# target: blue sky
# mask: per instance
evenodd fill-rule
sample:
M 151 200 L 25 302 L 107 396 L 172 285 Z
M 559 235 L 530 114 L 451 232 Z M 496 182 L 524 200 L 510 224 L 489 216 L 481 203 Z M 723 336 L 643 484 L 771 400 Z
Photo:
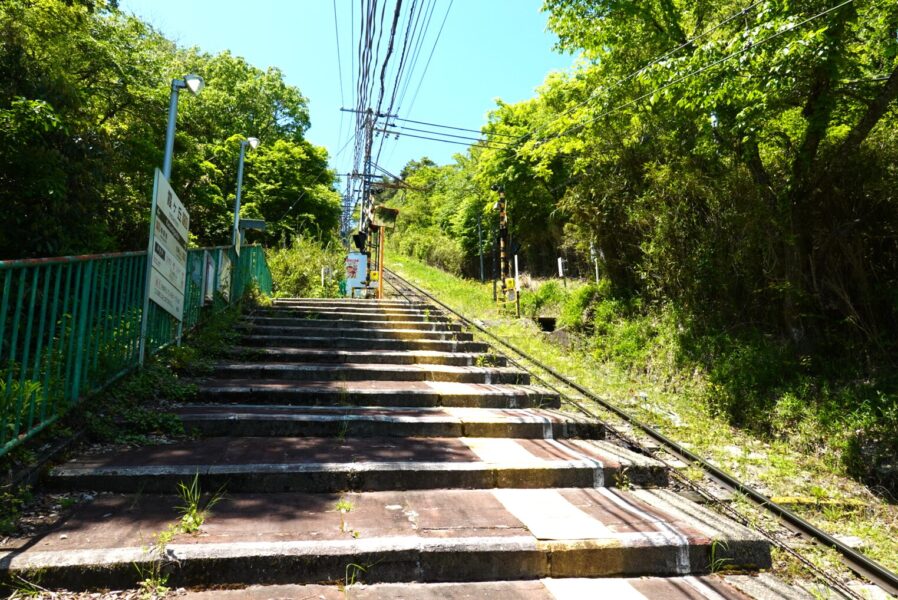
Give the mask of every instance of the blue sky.
M 351 135 L 351 115 L 340 113 L 341 96 L 334 21 L 334 2 L 328 0 L 121 0 L 120 7 L 151 23 L 156 29 L 183 46 L 197 46 L 208 52 L 231 51 L 259 67 L 276 66 L 284 71 L 288 84 L 297 86 L 309 100 L 312 126 L 307 135 L 311 142 L 328 147 L 333 167 L 342 172 L 349 171 L 352 160 L 352 143 L 338 159 L 334 154 Z M 530 98 L 548 72 L 569 67 L 574 58 L 553 52 L 554 35 L 545 31 L 546 15 L 540 12 L 541 0 L 454 0 L 428 70 L 422 79 L 424 64 L 450 0 L 437 0 L 437 5 L 412 86 L 422 81 L 419 94 L 411 106 L 411 90 L 399 115 L 405 118 L 478 129 L 498 97 L 510 103 Z M 465 147 L 407 138 L 385 144 L 380 164 L 396 174 L 407 161 L 426 155 L 439 163 L 451 162 L 451 156 Z M 345 106 L 351 104 L 352 78 L 350 32 L 351 8 L 355 10 L 356 41 L 358 37 L 358 0 L 336 0 Z

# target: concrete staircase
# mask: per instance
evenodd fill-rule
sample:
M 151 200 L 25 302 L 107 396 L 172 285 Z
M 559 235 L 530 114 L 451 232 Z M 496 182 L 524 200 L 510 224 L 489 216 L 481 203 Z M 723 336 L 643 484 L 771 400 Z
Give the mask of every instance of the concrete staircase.
M 740 591 L 709 573 L 713 563 L 751 571 L 771 565 L 769 545 L 758 535 L 666 489 L 669 474 L 659 463 L 604 439 L 603 424 L 560 410 L 559 396 L 532 383 L 528 374 L 508 365 L 434 307 L 397 301 L 290 299 L 248 314 L 240 325 L 241 340 L 199 385 L 197 400 L 176 409 L 193 439 L 168 444 L 79 456 L 51 471 L 48 483 L 58 489 L 88 491 L 91 496 L 60 529 L 30 547 L 0 557 L 7 571 L 41 570 L 43 587 L 94 588 L 134 587 L 140 569 L 161 563 L 171 586 L 279 585 L 278 597 L 329 597 L 342 585 L 366 597 L 428 597 L 563 598 L 569 597 L 746 598 Z M 176 486 L 197 476 L 203 491 L 226 490 L 198 535 L 179 534 L 159 554 L 149 551 L 154 535 L 178 518 Z M 271 597 L 255 588 L 244 597 Z M 674 577 L 670 579 L 624 579 L 639 576 Z

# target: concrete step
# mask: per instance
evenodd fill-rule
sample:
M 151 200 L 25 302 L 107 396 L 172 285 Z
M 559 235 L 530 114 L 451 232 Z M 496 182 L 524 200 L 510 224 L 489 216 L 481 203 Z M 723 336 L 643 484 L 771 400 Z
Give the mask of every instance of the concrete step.
M 237 328 L 248 332 L 252 335 L 287 337 L 311 337 L 315 338 L 340 336 L 342 338 L 349 337 L 357 339 L 385 339 L 408 340 L 463 341 L 473 341 L 473 334 L 465 332 L 440 330 L 436 328 L 432 330 L 412 329 L 404 329 L 391 324 L 378 327 L 371 327 L 337 330 L 319 322 L 319 327 L 297 327 L 240 323 Z
M 8 578 L 41 572 L 41 587 L 70 589 L 134 587 L 143 572 L 159 564 L 173 587 L 300 583 L 366 582 L 466 582 L 578 577 L 681 576 L 708 573 L 713 559 L 736 569 L 768 568 L 771 563 L 769 544 L 756 533 L 665 490 L 621 490 L 586 488 L 407 491 L 320 494 L 292 493 L 251 495 L 228 491 L 208 516 L 199 535 L 178 534 L 159 554 L 152 550 L 154 536 L 179 518 L 177 496 L 97 494 L 75 508 L 72 515 L 33 543 L 0 551 L 0 572 Z M 621 598 L 619 584 L 611 596 L 586 595 L 582 598 Z M 701 598 L 703 594 L 689 592 L 688 598 Z
M 517 368 L 503 367 L 453 366 L 441 365 L 410 365 L 351 363 L 334 364 L 322 363 L 254 362 L 218 362 L 214 365 L 213 375 L 217 378 L 258 379 L 301 381 L 358 381 L 369 380 L 392 381 L 436 381 L 489 384 L 510 384 L 529 385 L 530 374 Z
M 411 302 L 403 300 L 395 300 L 386 299 L 382 300 L 366 299 L 334 298 L 279 298 L 274 300 L 272 304 L 276 307 L 287 306 L 317 306 L 321 305 L 338 307 L 366 307 L 383 308 L 387 307 L 406 308 L 434 308 L 431 304 L 423 302 Z
M 235 405 L 191 405 L 172 409 L 183 421 L 186 431 L 206 437 L 224 436 L 325 437 L 347 438 L 358 437 L 502 437 L 526 439 L 567 439 L 571 438 L 602 439 L 605 433 L 603 424 L 578 415 L 549 409 L 416 408 L 411 409 L 368 407 L 310 407 Z
M 549 578 L 506 581 L 443 583 L 395 583 L 365 584 L 365 573 L 359 573 L 359 581 L 343 586 L 309 584 L 303 585 L 294 584 L 244 587 L 239 589 L 191 591 L 182 597 L 186 600 L 269 600 L 274 599 L 359 600 L 475 600 L 487 598 L 493 600 L 748 600 L 753 597 L 765 599 L 813 600 L 813 596 L 803 590 L 766 575 L 757 576 L 727 577 L 717 575 L 660 577 Z M 761 590 L 762 595 L 746 595 Z
M 224 352 L 229 359 L 276 362 L 356 363 L 406 365 L 418 364 L 462 366 L 474 366 L 485 364 L 496 366 L 506 366 L 507 362 L 504 357 L 468 352 L 443 352 L 426 350 L 414 351 L 368 350 L 346 350 L 274 347 L 234 347 Z
M 442 315 L 443 311 L 434 307 L 424 306 L 394 305 L 338 305 L 321 303 L 285 304 L 279 302 L 270 309 L 282 311 L 298 310 L 309 312 L 323 311 L 330 312 L 340 312 L 345 314 L 362 313 L 373 313 L 423 316 L 434 315 Z
M 450 318 L 439 313 L 432 312 L 419 314 L 404 312 L 358 311 L 348 312 L 337 308 L 329 309 L 288 308 L 259 309 L 253 311 L 253 315 L 268 317 L 313 319 L 330 321 L 353 320 L 376 321 L 405 321 L 428 322 L 451 322 Z
M 536 386 L 502 384 L 496 385 L 425 381 L 398 382 L 394 381 L 321 381 L 299 382 L 247 379 L 210 379 L 193 380 L 198 384 L 197 401 L 209 403 L 267 404 L 303 406 L 371 406 L 396 407 L 546 408 L 560 408 L 560 399 L 558 395 Z
M 484 352 L 488 351 L 488 345 L 480 342 L 466 341 L 436 340 L 419 338 L 413 339 L 402 339 L 351 337 L 336 335 L 314 337 L 310 336 L 295 337 L 288 335 L 261 335 L 252 334 L 242 336 L 240 343 L 246 346 L 270 346 L 304 348 L 367 350 L 430 350 L 446 352 Z
M 270 326 L 282 326 L 294 328 L 321 328 L 323 321 L 319 319 L 280 317 L 267 317 L 253 314 L 245 317 L 241 322 L 255 325 Z M 415 329 L 425 331 L 462 331 L 461 324 L 441 321 L 389 321 L 388 327 L 398 329 Z M 334 321 L 326 321 L 327 327 L 333 331 L 351 331 L 369 328 L 376 328 L 385 326 L 385 321 L 371 321 L 345 319 Z
M 169 493 L 198 474 L 203 490 L 224 488 L 230 492 L 317 492 L 434 489 L 531 488 L 614 486 L 620 481 L 637 486 L 666 486 L 668 471 L 658 462 L 602 440 L 576 440 L 493 438 L 340 438 L 272 437 L 215 437 L 121 451 L 115 450 L 79 457 L 50 470 L 47 483 L 56 489 L 120 492 Z

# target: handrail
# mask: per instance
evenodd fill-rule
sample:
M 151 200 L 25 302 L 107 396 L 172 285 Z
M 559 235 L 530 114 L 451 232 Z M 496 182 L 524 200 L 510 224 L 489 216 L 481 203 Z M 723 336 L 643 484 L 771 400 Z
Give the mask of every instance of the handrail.
M 0 261 L 0 456 L 39 432 L 79 403 L 83 398 L 137 367 L 142 306 L 147 264 L 146 251 Z M 265 293 L 271 293 L 271 276 L 261 246 L 245 246 L 239 256 L 230 245 L 188 250 L 183 323 L 184 332 L 195 327 L 210 314 L 238 304 L 251 284 Z M 172 342 L 177 332 L 176 322 L 164 311 L 151 303 L 148 315 L 147 353 L 152 355 Z M 232 266 L 229 288 L 221 288 L 221 257 L 228 256 Z M 206 264 L 210 259 L 214 270 L 211 294 L 205 292 Z

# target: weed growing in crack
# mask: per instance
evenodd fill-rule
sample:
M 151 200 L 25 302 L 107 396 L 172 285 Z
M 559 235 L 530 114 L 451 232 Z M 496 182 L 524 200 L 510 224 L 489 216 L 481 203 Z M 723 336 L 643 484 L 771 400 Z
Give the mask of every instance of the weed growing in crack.
M 710 571 L 713 573 L 718 573 L 727 570 L 732 564 L 732 559 L 724 556 L 719 556 L 720 553 L 728 551 L 728 544 L 726 540 L 718 539 L 713 539 L 711 543 L 710 554 Z
M 223 499 L 223 488 L 221 488 L 206 501 L 202 508 L 200 506 L 202 494 L 197 473 L 189 485 L 182 482 L 178 482 L 178 492 L 183 504 L 177 507 L 181 514 L 178 531 L 189 534 L 193 534 L 199 531 L 213 506 Z

